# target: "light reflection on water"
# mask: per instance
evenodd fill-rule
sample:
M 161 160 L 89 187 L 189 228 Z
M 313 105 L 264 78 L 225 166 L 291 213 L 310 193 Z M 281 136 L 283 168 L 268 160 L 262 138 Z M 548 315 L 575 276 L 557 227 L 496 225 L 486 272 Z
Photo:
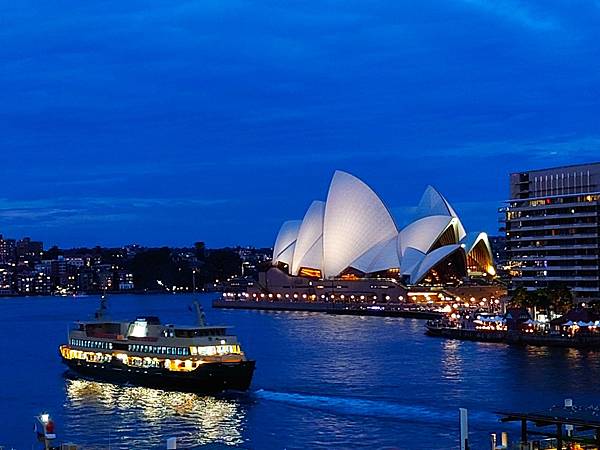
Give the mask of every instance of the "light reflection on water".
M 442 345 L 443 356 L 442 363 L 442 375 L 444 379 L 452 381 L 460 382 L 462 378 L 463 360 L 461 353 L 461 341 L 455 340 L 443 340 Z
M 446 340 L 425 336 L 424 322 L 410 319 L 342 316 L 313 313 L 266 313 L 254 311 L 211 310 L 209 294 L 201 297 L 211 323 L 233 325 L 248 355 L 258 363 L 251 389 L 246 395 L 207 397 L 85 381 L 65 380 L 57 348 L 65 340 L 65 331 L 70 322 L 93 316 L 98 298 L 25 298 L 0 301 L 0 316 L 8 332 L 0 333 L 0 353 L 5 364 L 0 379 L 0 445 L 21 449 L 37 448 L 30 419 L 44 409 L 54 416 L 60 439 L 75 442 L 87 449 L 111 448 L 164 449 L 167 437 L 179 437 L 179 448 L 201 447 L 205 450 L 231 446 L 264 450 L 293 449 L 356 449 L 399 448 L 410 450 L 447 450 L 458 446 L 456 420 L 458 407 L 468 407 L 473 449 L 488 448 L 489 431 L 518 433 L 518 429 L 499 423 L 493 411 L 511 409 L 523 411 L 546 408 L 572 397 L 577 405 L 597 403 L 600 398 L 600 352 L 555 348 L 510 346 L 501 344 Z M 110 299 L 112 318 L 126 321 L 137 315 L 158 315 L 166 323 L 193 324 L 194 318 L 187 309 L 192 297 L 167 295 L 145 296 L 125 295 Z
M 207 396 L 201 396 L 191 393 L 170 392 L 140 387 L 119 386 L 111 384 L 84 380 L 65 380 L 66 386 L 65 410 L 66 414 L 65 434 L 77 438 L 80 444 L 103 446 L 110 444 L 112 448 L 154 448 L 164 446 L 167 437 L 177 437 L 178 445 L 185 447 L 194 447 L 217 442 L 227 445 L 237 445 L 243 443 L 242 434 L 246 419 L 246 406 L 240 400 Z

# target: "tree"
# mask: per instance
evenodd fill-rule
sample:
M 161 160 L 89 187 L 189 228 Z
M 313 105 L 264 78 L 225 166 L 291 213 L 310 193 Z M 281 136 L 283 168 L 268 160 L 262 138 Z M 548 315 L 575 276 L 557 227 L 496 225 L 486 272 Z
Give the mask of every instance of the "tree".
M 533 307 L 535 302 L 533 297 L 530 292 L 523 287 L 518 287 L 520 288 L 516 289 L 511 300 L 509 301 L 510 305 L 514 307 L 529 308 Z
M 194 243 L 194 246 L 195 254 L 198 260 L 204 260 L 206 256 L 206 249 L 205 244 L 202 240 L 198 242 Z
M 573 296 L 568 288 L 562 286 L 557 288 L 541 288 L 534 291 L 528 291 L 522 287 L 518 288 L 514 293 L 510 303 L 513 306 L 530 309 L 534 308 L 540 311 L 547 313 L 552 312 L 561 315 L 569 311 L 573 305 Z
M 230 277 L 240 275 L 242 262 L 239 254 L 231 249 L 219 249 L 211 251 L 207 256 L 205 264 L 203 267 L 201 272 L 203 281 L 206 283 L 214 282 L 216 280 L 224 280 Z
M 564 286 L 559 286 L 561 287 L 550 289 L 548 293 L 550 300 L 550 304 L 556 314 L 564 314 L 570 310 L 573 306 L 573 297 L 572 293 L 568 287 Z
M 151 249 L 138 253 L 133 259 L 130 266 L 134 279 L 135 287 L 142 289 L 154 290 L 162 288 L 158 283 L 159 279 L 167 289 L 173 286 L 184 287 L 190 287 L 191 283 L 191 272 L 189 268 L 180 261 L 175 260 L 170 249 L 164 246 L 163 248 Z
M 56 245 L 51 247 L 51 248 L 44 252 L 44 254 L 43 258 L 49 260 L 55 260 L 59 258 L 57 257 L 63 255 L 63 250 L 60 250 Z

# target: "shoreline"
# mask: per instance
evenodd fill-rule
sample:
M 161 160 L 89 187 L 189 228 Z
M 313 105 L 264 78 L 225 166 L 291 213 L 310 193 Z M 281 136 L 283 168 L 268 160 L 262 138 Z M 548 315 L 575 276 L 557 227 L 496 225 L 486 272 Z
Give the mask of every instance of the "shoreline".
M 138 291 L 133 290 L 129 291 L 108 291 L 88 292 L 80 294 L 57 295 L 47 294 L 6 294 L 0 295 L 0 299 L 29 298 L 82 298 L 99 296 L 106 295 L 104 296 L 125 295 L 158 295 L 162 294 L 177 295 L 194 295 L 215 293 L 215 291 L 194 292 L 196 293 L 188 292 L 166 292 L 163 290 L 158 290 L 148 291 L 144 290 Z
M 383 317 L 398 317 L 419 319 L 423 320 L 436 319 L 441 317 L 443 314 L 435 311 L 428 311 L 404 309 L 400 305 L 390 306 L 380 306 L 377 308 L 371 308 L 375 305 L 369 304 L 333 303 L 321 302 L 297 302 L 263 301 L 229 300 L 215 299 L 212 303 L 212 308 L 227 309 L 236 309 L 270 311 L 311 312 L 325 313 L 336 315 L 370 316 Z
M 584 335 L 572 337 L 567 337 L 559 335 L 543 334 L 532 334 L 514 330 L 510 331 L 486 331 L 470 329 L 452 328 L 431 328 L 427 327 L 425 334 L 431 337 L 445 339 L 490 343 L 494 343 L 515 346 L 525 346 L 544 347 L 567 348 L 594 350 L 600 350 L 600 336 Z

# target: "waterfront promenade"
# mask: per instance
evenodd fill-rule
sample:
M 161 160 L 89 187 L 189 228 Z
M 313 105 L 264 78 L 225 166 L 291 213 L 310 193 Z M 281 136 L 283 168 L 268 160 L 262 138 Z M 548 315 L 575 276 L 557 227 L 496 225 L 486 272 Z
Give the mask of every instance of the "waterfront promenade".
M 339 302 L 335 303 L 327 302 L 276 301 L 248 300 L 226 300 L 222 298 L 214 299 L 212 303 L 213 308 L 230 309 L 238 309 L 272 311 L 295 311 L 318 312 L 341 315 L 369 316 L 386 317 L 400 317 L 422 319 L 436 319 L 441 317 L 442 313 L 432 308 L 420 307 L 416 305 L 402 304 L 385 304 L 385 305 L 366 303 L 343 303 Z

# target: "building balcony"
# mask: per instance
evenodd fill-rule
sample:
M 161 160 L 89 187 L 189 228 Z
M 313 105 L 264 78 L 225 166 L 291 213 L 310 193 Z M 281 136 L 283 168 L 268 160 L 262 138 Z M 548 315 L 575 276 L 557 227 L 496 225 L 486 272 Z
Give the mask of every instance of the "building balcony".
M 516 236 L 512 234 L 507 236 L 507 241 L 515 242 L 530 241 L 555 240 L 569 240 L 576 239 L 597 238 L 599 233 L 595 232 L 593 233 L 580 233 L 565 235 L 554 235 L 532 236 L 527 235 L 523 236 Z
M 594 229 L 598 227 L 598 223 L 577 223 L 573 224 L 562 224 L 548 225 L 526 226 L 511 226 L 510 229 L 511 232 L 520 231 L 526 231 L 549 230 L 560 229 L 583 228 L 592 228 Z M 514 225 L 514 222 L 519 222 L 519 219 L 515 219 L 512 221 L 510 221 L 509 225 Z
M 589 212 L 563 213 L 557 214 L 549 214 L 517 217 L 505 220 L 508 222 L 521 221 L 530 221 L 539 220 L 554 219 L 577 218 L 594 217 L 598 217 L 598 211 L 591 211 Z
M 598 249 L 598 244 L 570 244 L 566 245 L 562 245 L 540 246 L 524 246 L 516 248 L 506 248 L 510 252 L 529 252 L 533 251 L 554 250 L 561 250 L 584 249 Z M 507 247 L 510 245 L 510 241 L 507 239 Z
M 596 202 L 573 202 L 571 203 L 566 203 L 544 204 L 536 205 L 534 206 L 530 205 L 510 206 L 508 211 L 534 211 L 545 210 L 568 209 L 579 208 L 583 207 L 592 208 L 596 207 L 598 203 Z M 587 212 L 589 211 L 575 211 L 575 213 Z M 594 212 L 593 208 L 590 212 Z M 525 200 L 530 202 L 530 199 Z
M 560 270 L 569 271 L 585 270 L 592 271 L 598 271 L 598 265 L 582 266 L 576 265 L 578 266 L 556 266 L 538 267 L 534 266 L 528 267 L 519 267 L 519 270 L 526 271 L 539 271 L 543 270 L 546 271 L 556 271 Z
M 514 281 L 563 281 L 567 282 L 572 281 L 598 281 L 600 278 L 597 276 L 544 276 L 522 276 L 520 277 L 516 276 L 511 278 Z
M 533 261 L 542 260 L 549 261 L 572 260 L 600 260 L 600 255 L 553 255 L 549 256 L 539 255 L 527 255 L 529 256 L 518 257 L 520 256 L 511 257 L 511 261 Z

